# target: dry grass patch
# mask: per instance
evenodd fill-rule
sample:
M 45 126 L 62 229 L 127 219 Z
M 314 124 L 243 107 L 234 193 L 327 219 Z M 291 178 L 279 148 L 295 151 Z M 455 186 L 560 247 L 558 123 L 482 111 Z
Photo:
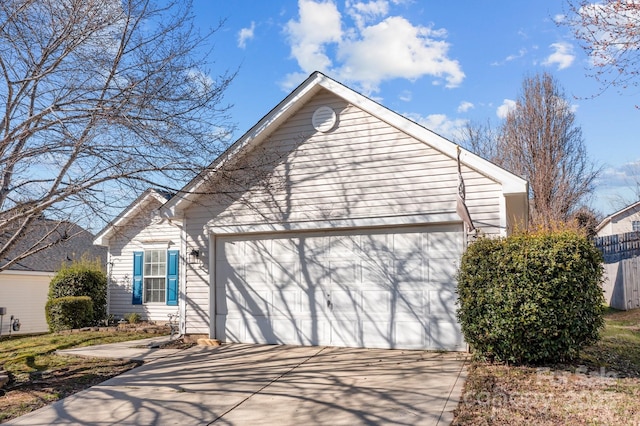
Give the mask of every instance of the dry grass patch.
M 0 340 L 0 369 L 5 369 L 11 381 L 0 390 L 0 422 L 6 421 L 47 405 L 57 400 L 99 383 L 142 364 L 140 362 L 56 355 L 55 350 L 148 338 L 152 336 L 149 331 L 123 330 L 111 329 L 107 331 L 88 331 L 71 333 L 65 332 L 34 336 L 14 336 Z M 152 331 L 166 333 L 168 329 L 159 327 Z
M 606 316 L 606 325 L 601 341 L 585 349 L 579 358 L 571 363 L 536 367 L 498 365 L 479 362 L 474 362 L 470 367 L 461 402 L 457 410 L 454 424 L 495 425 L 556 425 L 560 424 L 587 425 L 636 424 L 640 410 L 640 309 L 621 313 L 610 311 Z

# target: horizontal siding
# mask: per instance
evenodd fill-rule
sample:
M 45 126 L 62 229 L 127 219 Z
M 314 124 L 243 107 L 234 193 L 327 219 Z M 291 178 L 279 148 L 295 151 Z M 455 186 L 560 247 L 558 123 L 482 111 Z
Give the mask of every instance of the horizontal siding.
M 109 253 L 111 264 L 109 276 L 109 313 L 118 318 L 130 313 L 139 313 L 143 320 L 154 321 L 165 324 L 168 320 L 168 314 L 175 314 L 179 311 L 177 306 L 168 306 L 164 304 L 152 304 L 132 305 L 132 296 L 133 252 L 152 248 L 164 248 L 176 250 L 180 250 L 180 228 L 166 222 L 154 223 L 151 218 L 153 211 L 159 207 L 160 203 L 155 201 L 144 209 L 134 218 L 127 223 L 126 227 L 120 228 L 114 237 L 110 239 Z M 180 283 L 181 288 L 184 283 Z
M 413 138 L 325 91 L 321 91 L 248 155 L 238 156 L 219 171 L 209 194 L 202 196 L 185 211 L 187 251 L 198 248 L 205 258 L 188 268 L 185 291 L 187 334 L 209 333 L 210 306 L 207 225 L 231 226 L 317 222 L 335 219 L 387 218 L 392 223 L 395 217 L 424 215 L 428 213 L 455 213 L 458 176 L 456 160 Z M 501 191 L 500 185 L 474 170 L 463 166 L 469 211 L 475 224 L 487 234 L 499 234 Z M 331 106 L 338 114 L 339 124 L 335 130 L 325 134 L 317 132 L 310 126 L 314 110 L 321 105 Z
M 456 161 L 425 144 L 414 139 L 327 92 L 321 92 L 277 130 L 254 152 L 221 176 L 222 183 L 214 189 L 219 193 L 191 206 L 187 213 L 190 234 L 201 231 L 208 223 L 223 226 L 322 221 L 337 218 L 359 219 L 455 212 L 458 178 Z M 501 190 L 500 185 L 472 169 L 463 167 L 469 209 L 472 217 L 483 231 L 491 234 L 499 232 Z M 325 134 L 317 132 L 311 127 L 311 117 L 316 108 L 322 105 L 329 105 L 338 112 L 339 124 L 336 130 Z M 250 176 L 256 176 L 253 181 L 246 179 Z

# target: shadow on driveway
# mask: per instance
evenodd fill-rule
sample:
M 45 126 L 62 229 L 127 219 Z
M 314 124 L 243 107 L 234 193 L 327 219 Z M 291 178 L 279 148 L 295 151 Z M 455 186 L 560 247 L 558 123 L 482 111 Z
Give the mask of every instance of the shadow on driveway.
M 440 353 L 420 351 L 234 344 L 217 348 L 196 347 L 154 361 L 32 413 L 9 422 L 16 425 L 81 424 L 109 425 L 158 424 L 203 425 L 295 425 L 299 424 L 364 425 L 396 424 L 405 425 L 430 425 L 449 424 L 459 399 L 464 379 L 466 355 L 458 353 Z

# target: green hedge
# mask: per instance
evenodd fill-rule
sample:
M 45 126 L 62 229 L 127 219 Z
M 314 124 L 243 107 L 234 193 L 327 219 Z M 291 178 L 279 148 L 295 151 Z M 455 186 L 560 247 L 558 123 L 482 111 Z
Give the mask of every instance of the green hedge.
M 107 302 L 107 278 L 98 261 L 92 262 L 85 260 L 65 266 L 55 275 L 50 284 L 49 291 L 49 299 L 59 298 L 69 296 L 89 296 L 93 303 L 93 314 L 92 321 L 94 325 L 107 318 L 106 306 Z
M 602 256 L 587 238 L 572 231 L 560 231 L 549 233 L 527 234 L 498 239 L 481 238 L 470 245 L 463 257 L 458 274 L 458 317 L 466 340 L 478 356 L 493 360 L 520 363 L 556 362 L 575 357 L 583 346 L 596 342 L 603 324 L 604 300 L 601 284 L 603 275 Z
M 49 326 L 50 331 L 54 332 L 64 330 L 84 327 L 92 325 L 93 319 L 93 303 L 90 297 L 86 296 L 65 296 L 67 297 L 54 298 L 47 301 L 45 308 L 46 319 Z

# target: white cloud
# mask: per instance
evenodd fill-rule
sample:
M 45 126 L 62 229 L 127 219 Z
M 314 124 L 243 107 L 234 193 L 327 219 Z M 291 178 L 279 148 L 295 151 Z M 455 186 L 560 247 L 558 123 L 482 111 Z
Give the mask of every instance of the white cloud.
M 564 42 L 550 44 L 550 48 L 554 50 L 554 52 L 546 58 L 542 65 L 550 66 L 557 65 L 559 70 L 565 69 L 569 67 L 574 61 L 576 57 L 573 51 L 573 47 L 570 43 Z
M 246 43 L 248 40 L 252 40 L 254 37 L 255 26 L 255 22 L 253 21 L 252 20 L 250 27 L 246 28 L 242 28 L 238 33 L 238 47 L 239 47 L 243 49 L 246 47 Z
M 358 1 L 354 2 L 348 1 L 346 3 L 347 13 L 352 17 L 358 28 L 363 28 L 366 23 L 374 21 L 381 17 L 387 16 L 389 9 L 389 5 L 387 1 L 383 0 L 379 0 L 375 1 L 364 2 Z
M 449 45 L 446 41 L 433 39 L 434 31 L 426 27 L 414 26 L 403 17 L 390 17 L 377 24 L 365 28 L 359 33 L 360 38 L 346 40 L 341 43 L 338 50 L 338 58 L 342 63 L 338 70 L 341 78 L 351 81 L 357 81 L 366 92 L 376 92 L 381 81 L 399 78 L 414 80 L 424 75 L 429 75 L 446 80 L 446 87 L 457 87 L 465 77 L 458 62 L 447 57 Z
M 403 115 L 430 130 L 448 139 L 453 139 L 468 122 L 466 119 L 450 119 L 446 114 L 431 114 L 424 117 L 415 113 L 407 113 Z
M 515 109 L 516 105 L 517 105 L 516 101 L 508 99 L 504 99 L 502 105 L 501 105 L 497 108 L 496 113 L 499 118 L 504 119 L 507 117 L 508 113 Z
M 501 66 L 508 62 L 524 57 L 527 53 L 527 49 L 526 48 L 522 48 L 520 49 L 519 49 L 518 53 L 509 55 L 503 60 L 501 61 L 497 61 L 490 64 L 493 66 Z
M 458 107 L 457 110 L 458 113 L 462 113 L 466 112 L 475 107 L 473 103 L 466 101 L 462 101 Z
M 402 101 L 406 102 L 410 102 L 412 99 L 412 92 L 408 91 L 409 90 L 405 90 L 399 95 L 399 99 Z
M 316 70 L 327 72 L 348 83 L 352 83 L 368 95 L 377 92 L 381 82 L 398 78 L 414 80 L 424 76 L 433 76 L 436 84 L 442 83 L 451 88 L 460 85 L 465 76 L 458 61 L 449 57 L 450 44 L 442 39 L 447 35 L 445 30 L 413 25 L 405 18 L 398 16 L 385 17 L 388 12 L 388 1 L 347 2 L 348 12 L 357 26 L 343 29 L 342 15 L 332 1 L 317 2 L 309 0 L 299 0 L 299 18 L 288 22 L 285 29 L 291 48 L 291 53 L 304 73 L 308 74 Z M 333 46 L 335 55 L 330 55 Z
M 299 0 L 299 21 L 291 20 L 286 24 L 285 30 L 288 35 L 291 46 L 291 54 L 297 61 L 301 69 L 308 74 L 316 70 L 325 72 L 331 67 L 332 63 L 325 50 L 326 44 L 339 42 L 342 36 L 341 23 L 341 16 L 335 4 L 331 2 L 317 2 L 309 0 Z
M 564 14 L 557 14 L 553 17 L 553 21 L 558 24 L 563 23 L 566 19 L 566 15 Z

